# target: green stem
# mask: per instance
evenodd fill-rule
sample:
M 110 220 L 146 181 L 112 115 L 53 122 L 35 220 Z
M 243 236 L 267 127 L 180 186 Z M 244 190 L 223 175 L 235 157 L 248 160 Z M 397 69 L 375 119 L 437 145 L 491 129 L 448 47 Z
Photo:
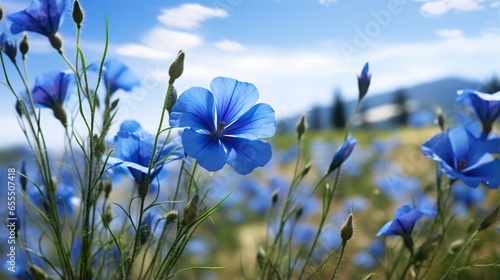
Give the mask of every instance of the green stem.
M 459 260 L 464 253 L 467 248 L 479 232 L 479 230 L 475 230 L 468 239 L 459 252 L 455 257 L 452 263 L 446 272 L 441 279 L 447 279 L 448 275 L 452 272 L 456 265 Z
M 331 277 L 332 280 L 335 279 L 336 274 L 340 265 L 341 261 L 342 260 L 346 245 L 347 245 L 347 243 L 343 243 L 341 247 L 341 251 L 335 267 L 335 268 Z

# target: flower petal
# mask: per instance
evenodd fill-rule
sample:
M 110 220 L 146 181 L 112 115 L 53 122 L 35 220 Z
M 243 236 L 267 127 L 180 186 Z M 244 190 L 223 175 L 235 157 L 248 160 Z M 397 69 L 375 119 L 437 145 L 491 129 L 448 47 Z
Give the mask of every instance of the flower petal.
M 228 125 L 235 121 L 240 116 L 250 109 L 256 102 L 259 96 L 258 92 L 255 86 L 251 83 L 241 82 L 234 79 L 222 77 L 218 77 L 212 80 L 210 87 L 217 103 L 217 122 L 221 121 Z
M 267 104 L 256 104 L 249 110 L 240 117 L 223 131 L 224 135 L 228 135 L 246 138 L 251 139 L 265 138 L 270 137 L 274 135 L 276 130 L 276 124 L 275 113 L 273 109 Z
M 206 89 L 198 87 L 194 87 L 187 90 L 182 94 L 180 96 L 173 107 L 170 116 L 170 125 L 174 127 L 188 127 L 196 130 L 201 129 L 210 132 L 215 132 L 216 130 L 214 117 L 215 107 L 213 94 Z
M 238 174 L 245 175 L 250 173 L 257 167 L 261 167 L 267 164 L 271 160 L 272 154 L 271 145 L 265 141 L 259 140 L 251 140 L 243 138 L 231 137 L 224 137 L 222 140 L 230 152 L 227 160 L 228 164 L 232 166 Z
M 199 133 L 192 129 L 185 129 L 182 135 L 182 140 L 185 152 L 190 156 L 198 161 L 200 165 L 209 171 L 218 171 L 225 165 L 228 155 L 224 146 L 218 139 L 209 134 L 205 134 Z

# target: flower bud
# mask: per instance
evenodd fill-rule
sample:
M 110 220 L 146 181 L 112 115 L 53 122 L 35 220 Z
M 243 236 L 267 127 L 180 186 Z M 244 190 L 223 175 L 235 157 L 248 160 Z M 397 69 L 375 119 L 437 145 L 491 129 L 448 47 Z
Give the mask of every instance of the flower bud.
M 363 277 L 362 280 L 372 280 L 374 275 L 376 274 L 372 272 L 372 273 L 369 274 Z
M 49 40 L 52 47 L 56 49 L 58 52 L 62 54 L 62 44 L 63 46 L 62 38 L 59 33 L 56 33 L 49 36 Z
M 172 210 L 165 214 L 165 217 L 164 217 L 168 223 L 171 223 L 176 221 L 178 217 L 178 213 L 177 210 Z
M 81 28 L 81 24 L 83 21 L 84 17 L 84 13 L 80 5 L 78 0 L 75 0 L 74 3 L 72 14 L 73 19 L 76 24 L 77 24 L 77 28 L 79 29 Z
M 434 250 L 436 247 L 438 242 L 442 235 L 438 234 L 431 237 L 423 244 L 420 247 L 415 255 L 415 258 L 414 258 L 416 262 L 422 262 L 426 260 L 427 260 L 430 255 Z
M 104 192 L 105 197 L 106 199 L 108 198 L 110 193 L 112 189 L 112 184 L 109 175 L 107 175 L 105 180 L 103 181 L 102 182 L 102 188 Z
M 176 58 L 172 63 L 170 66 L 169 71 L 170 81 L 169 79 L 169 84 L 172 85 L 176 79 L 177 79 L 182 75 L 184 68 L 184 63 L 185 53 L 181 50 L 180 49 Z
M 22 39 L 19 45 L 19 49 L 22 55 L 22 59 L 25 60 L 25 57 L 29 50 L 29 41 L 28 36 L 26 32 L 24 32 Z
M 198 213 L 198 205 L 199 195 L 195 194 L 188 202 L 184 208 L 183 217 L 183 221 L 182 219 L 181 225 L 186 226 L 192 224 L 196 220 Z
M 487 228 L 493 224 L 498 220 L 499 208 L 500 206 L 497 206 L 483 221 L 480 225 L 478 229 L 478 231 L 481 231 Z
M 20 184 L 23 191 L 26 191 L 27 187 L 26 167 L 26 162 L 24 161 L 23 160 L 20 171 L 21 173 L 20 180 Z
M 111 222 L 113 219 L 113 213 L 112 208 L 110 204 L 108 204 L 105 211 L 104 216 L 105 221 L 107 224 L 111 223 Z
M 304 208 L 303 210 L 303 206 L 299 206 L 297 210 L 296 211 L 295 217 L 297 221 L 301 216 L 302 216 Z
M 302 178 L 306 176 L 309 172 L 311 170 L 311 166 L 312 166 L 310 162 L 307 162 L 304 167 L 300 175 L 300 178 Z
M 463 239 L 459 239 L 454 241 L 453 241 L 450 245 L 448 249 L 448 253 L 451 255 L 457 254 L 461 249 L 463 246 L 465 242 Z
M 43 280 L 50 279 L 47 273 L 40 267 L 34 264 L 30 264 L 29 267 L 29 268 L 31 275 L 32 273 L 33 279 L 39 280 Z
M 364 66 L 362 70 L 362 72 L 360 76 L 358 76 L 358 82 L 359 96 L 359 100 L 361 100 L 366 94 L 368 90 L 371 80 L 371 74 L 368 74 L 369 68 L 369 66 L 368 61 Z
M 178 97 L 177 92 L 174 86 L 172 85 L 170 88 L 169 92 L 167 93 L 168 95 L 167 100 L 166 109 L 170 114 L 172 111 L 172 109 L 176 102 Z
M 353 235 L 353 227 L 352 216 L 353 218 L 352 212 L 348 217 L 347 219 L 341 227 L 340 231 L 340 235 L 342 240 L 342 246 L 344 246 L 348 243 L 346 242 L 351 239 Z
M 301 116 L 298 123 L 297 124 L 296 129 L 298 136 L 298 137 L 300 140 L 302 136 L 305 132 L 307 128 L 306 119 L 306 118 L 305 114 Z
M 445 122 L 442 110 L 439 106 L 436 110 L 436 125 L 437 123 L 441 130 L 441 131 L 445 131 Z
M 20 116 L 18 117 L 22 117 L 23 113 L 22 103 L 21 99 L 16 100 L 15 109 L 17 113 Z
M 273 191 L 272 194 L 271 200 L 272 202 L 272 206 L 275 206 L 278 201 L 279 197 L 279 190 L 277 189 Z
M 267 254 L 264 249 L 260 245 L 259 247 L 256 258 L 257 259 L 257 263 L 259 267 L 259 268 L 263 268 L 265 264 L 267 261 Z

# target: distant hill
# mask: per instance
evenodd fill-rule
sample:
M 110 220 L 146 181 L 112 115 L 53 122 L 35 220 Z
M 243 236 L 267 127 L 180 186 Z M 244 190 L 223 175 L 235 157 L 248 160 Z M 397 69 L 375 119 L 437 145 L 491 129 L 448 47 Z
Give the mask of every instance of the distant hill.
M 457 106 L 456 99 L 457 91 L 463 89 L 468 88 L 481 91 L 485 89 L 484 85 L 477 81 L 468 80 L 457 78 L 445 78 L 439 80 L 428 82 L 405 88 L 396 88 L 392 91 L 380 93 L 373 93 L 369 92 L 362 102 L 359 111 L 365 113 L 358 116 L 354 124 L 359 126 L 362 122 L 369 123 L 370 127 L 388 127 L 395 126 L 394 119 L 400 114 L 401 110 L 394 104 L 396 91 L 401 90 L 406 98 L 405 107 L 408 111 L 408 121 L 410 125 L 422 126 L 431 124 L 434 117 L 434 111 L 438 106 L 448 115 L 462 108 Z M 331 127 L 331 106 L 317 106 L 308 110 L 308 118 L 312 127 L 318 129 Z M 283 131 L 292 131 L 299 116 L 293 117 L 279 121 L 279 129 Z M 354 108 L 356 100 L 345 101 L 345 110 L 346 114 L 350 114 Z

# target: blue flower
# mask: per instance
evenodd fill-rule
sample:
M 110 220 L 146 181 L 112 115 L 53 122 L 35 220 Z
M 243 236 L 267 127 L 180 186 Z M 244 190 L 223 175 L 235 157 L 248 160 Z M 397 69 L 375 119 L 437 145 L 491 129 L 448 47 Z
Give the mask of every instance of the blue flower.
M 2 33 L 0 37 L 1 51 L 5 53 L 14 64 L 16 63 L 17 46 L 15 41 L 10 38 L 6 33 Z
M 492 189 L 497 189 L 500 185 L 500 176 L 498 176 L 498 170 L 500 170 L 500 160 L 493 157 L 491 153 L 500 153 L 500 139 L 485 140 L 476 138 L 463 125 L 449 129 L 448 131 L 436 135 L 422 145 L 422 151 L 425 156 L 439 162 L 441 171 L 451 179 L 461 179 L 467 186 L 476 188 L 481 182 Z
M 31 31 L 48 37 L 51 44 L 56 50 L 60 51 L 62 46 L 62 41 L 60 36 L 58 30 L 62 22 L 62 17 L 69 5 L 69 0 L 34 0 L 29 7 L 22 11 L 11 14 L 7 17 L 12 23 L 10 29 L 13 34 L 16 34 L 25 31 Z
M 35 105 L 52 109 L 55 117 L 66 127 L 66 114 L 62 106 L 74 84 L 74 75 L 66 72 L 58 71 L 51 71 L 38 76 L 35 81 L 35 85 L 32 91 L 32 97 Z
M 367 246 L 366 251 L 359 252 L 354 255 L 352 260 L 356 266 L 366 269 L 370 269 L 374 268 L 377 264 L 377 258 L 381 258 L 384 253 L 384 244 L 380 239 L 376 239 L 371 243 Z
M 365 96 L 368 90 L 371 80 L 371 74 L 368 74 L 369 68 L 369 66 L 368 61 L 364 66 L 362 70 L 361 75 L 356 79 L 358 79 L 359 99 L 360 100 Z
M 120 89 L 127 91 L 131 91 L 135 87 L 140 85 L 139 79 L 131 72 L 129 68 L 119 61 L 115 59 L 107 59 L 104 63 L 102 71 L 102 76 L 104 83 L 109 95 Z M 98 65 L 94 64 L 89 69 L 95 71 L 99 70 Z
M 337 169 L 351 154 L 355 147 L 357 143 L 357 139 L 351 136 L 349 136 L 346 140 L 342 145 L 337 151 L 332 161 L 328 170 L 327 174 L 329 174 Z
M 56 201 L 59 213 L 61 217 L 68 216 L 73 215 L 74 207 L 80 204 L 80 199 L 75 196 L 75 191 L 74 187 L 62 184 L 58 184 L 56 191 Z M 50 211 L 48 202 L 48 198 L 45 187 L 40 187 L 40 190 L 33 186 L 28 192 L 28 196 L 31 202 L 42 210 L 47 213 Z
M 415 209 L 411 204 L 407 204 L 400 207 L 396 210 L 394 220 L 390 221 L 383 226 L 375 236 L 388 236 L 395 235 L 406 236 L 410 236 L 417 221 L 424 216 L 433 217 L 436 215 L 436 212 L 431 210 L 423 210 Z
M 458 202 L 462 202 L 468 207 L 479 204 L 483 202 L 486 196 L 486 191 L 482 188 L 470 188 L 461 182 L 455 182 L 451 188 L 454 199 Z
M 126 131 L 119 131 L 115 137 L 115 151 L 109 159 L 108 163 L 128 170 L 128 174 L 133 178 L 139 187 L 138 191 L 141 196 L 146 194 L 149 187 L 147 178 L 150 161 L 153 154 L 154 138 L 152 135 L 145 133 L 133 133 Z M 184 154 L 180 146 L 180 141 L 175 139 L 166 143 L 159 141 L 156 150 L 152 168 L 150 172 L 149 183 L 152 183 L 154 179 L 158 176 L 165 163 L 178 159 L 183 158 Z
M 273 136 L 276 128 L 275 114 L 273 109 L 267 104 L 255 104 L 259 95 L 254 85 L 229 78 L 217 77 L 210 84 L 211 91 L 198 87 L 190 88 L 181 95 L 175 104 L 170 115 L 170 125 L 174 127 L 186 127 L 182 136 L 183 145 L 187 154 L 197 160 L 201 166 L 210 171 L 218 171 L 227 163 L 232 166 L 237 173 L 244 175 L 250 173 L 258 166 L 262 167 L 268 163 L 272 156 L 271 145 L 259 139 Z
M 483 126 L 483 130 L 486 136 L 487 136 L 492 129 L 493 122 L 500 116 L 500 92 L 492 94 L 484 93 L 468 89 L 458 91 L 458 95 L 457 100 L 464 103 L 471 107 L 477 116 L 480 120 Z

